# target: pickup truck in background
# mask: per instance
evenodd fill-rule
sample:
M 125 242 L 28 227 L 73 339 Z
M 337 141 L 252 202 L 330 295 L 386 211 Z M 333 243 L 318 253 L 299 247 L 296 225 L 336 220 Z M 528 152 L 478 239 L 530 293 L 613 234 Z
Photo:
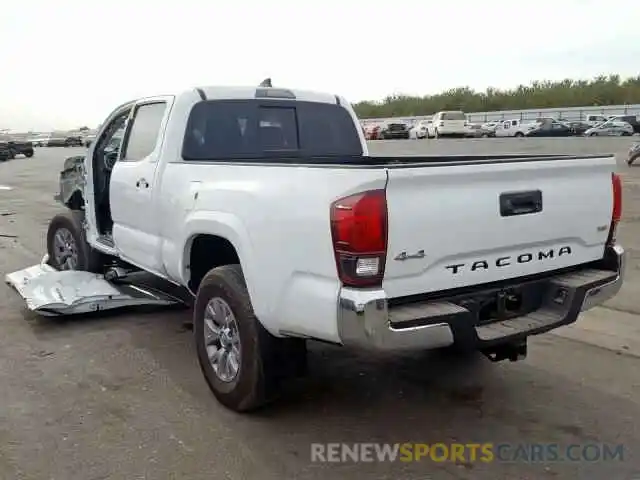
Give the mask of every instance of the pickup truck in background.
M 374 351 L 420 351 L 450 347 L 481 351 L 494 361 L 524 359 L 528 337 L 576 322 L 580 313 L 615 296 L 623 281 L 624 251 L 615 238 L 621 214 L 621 185 L 613 155 L 493 155 L 371 157 L 353 108 L 338 95 L 268 87 L 201 87 L 172 95 L 144 98 L 118 106 L 102 125 L 85 156 L 68 158 L 62 175 L 60 199 L 70 210 L 52 219 L 47 236 L 49 263 L 58 270 L 84 270 L 117 277 L 113 272 L 145 271 L 185 289 L 192 295 L 195 346 L 202 372 L 217 399 L 231 410 L 250 411 L 274 399 L 283 380 L 306 369 L 306 341 L 315 340 Z M 66 290 L 52 281 L 38 294 L 58 298 L 61 292 L 74 291 L 73 276 L 66 276 Z M 48 307 L 49 313 L 63 313 L 59 298 Z
M 0 140 L 0 143 L 2 143 L 6 149 L 8 153 L 8 159 L 12 159 L 19 155 L 23 155 L 28 158 L 33 157 L 34 153 L 34 149 L 32 144 L 28 141 L 23 141 L 10 139 L 8 140 Z

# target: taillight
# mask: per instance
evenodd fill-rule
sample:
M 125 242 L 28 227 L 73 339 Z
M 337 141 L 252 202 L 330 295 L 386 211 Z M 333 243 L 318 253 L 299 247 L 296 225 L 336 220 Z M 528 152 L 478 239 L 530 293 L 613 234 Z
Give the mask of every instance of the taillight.
M 621 219 L 622 213 L 622 184 L 620 175 L 613 173 L 612 176 L 612 185 L 613 203 L 611 223 L 607 243 L 612 246 L 616 240 L 617 227 Z
M 366 287 L 381 286 L 385 267 L 387 244 L 387 207 L 385 190 L 371 190 L 346 197 L 332 202 L 330 214 L 332 239 L 338 275 L 343 285 L 354 287 Z

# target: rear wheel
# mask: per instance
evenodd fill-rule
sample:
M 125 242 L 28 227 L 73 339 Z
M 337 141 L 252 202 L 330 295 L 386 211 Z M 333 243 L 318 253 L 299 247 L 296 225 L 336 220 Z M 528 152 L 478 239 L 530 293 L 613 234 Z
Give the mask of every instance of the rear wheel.
M 49 224 L 47 235 L 47 251 L 49 258 L 48 263 L 58 270 L 77 270 L 98 273 L 103 271 L 105 260 L 104 256 L 91 248 L 86 239 L 83 223 L 84 219 L 84 211 L 70 210 L 53 217 Z
M 33 157 L 34 153 L 34 151 L 32 148 L 31 150 L 27 150 L 25 153 L 25 155 L 28 159 L 29 158 Z
M 294 374 L 303 373 L 306 367 L 306 344 L 304 340 L 276 338 L 267 331 L 255 316 L 240 265 L 226 265 L 209 270 L 198 288 L 194 310 L 194 333 L 199 364 L 206 380 L 216 399 L 227 408 L 239 412 L 252 411 L 277 398 L 282 380 Z
M 515 137 L 522 138 L 520 137 L 524 137 L 524 134 L 521 132 L 516 132 Z

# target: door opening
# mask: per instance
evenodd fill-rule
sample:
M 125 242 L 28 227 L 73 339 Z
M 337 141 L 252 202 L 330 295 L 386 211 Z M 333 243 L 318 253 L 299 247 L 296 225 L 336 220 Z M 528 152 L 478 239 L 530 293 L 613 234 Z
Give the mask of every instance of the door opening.
M 92 159 L 93 165 L 94 199 L 97 229 L 100 235 L 107 238 L 111 238 L 113 223 L 110 206 L 110 184 L 112 171 L 118 159 L 120 149 L 126 126 L 126 122 L 131 109 L 127 109 L 117 116 L 110 124 L 96 143 Z

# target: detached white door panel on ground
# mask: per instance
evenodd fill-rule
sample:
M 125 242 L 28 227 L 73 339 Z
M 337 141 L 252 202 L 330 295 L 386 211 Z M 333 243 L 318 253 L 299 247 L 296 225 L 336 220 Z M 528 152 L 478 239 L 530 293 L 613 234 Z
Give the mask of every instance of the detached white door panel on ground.
M 5 282 L 13 287 L 26 302 L 28 309 L 44 316 L 73 315 L 127 307 L 146 305 L 164 306 L 177 305 L 182 303 L 179 299 L 150 288 L 124 283 L 111 283 L 101 275 L 83 271 L 58 271 L 44 262 L 6 275 Z

